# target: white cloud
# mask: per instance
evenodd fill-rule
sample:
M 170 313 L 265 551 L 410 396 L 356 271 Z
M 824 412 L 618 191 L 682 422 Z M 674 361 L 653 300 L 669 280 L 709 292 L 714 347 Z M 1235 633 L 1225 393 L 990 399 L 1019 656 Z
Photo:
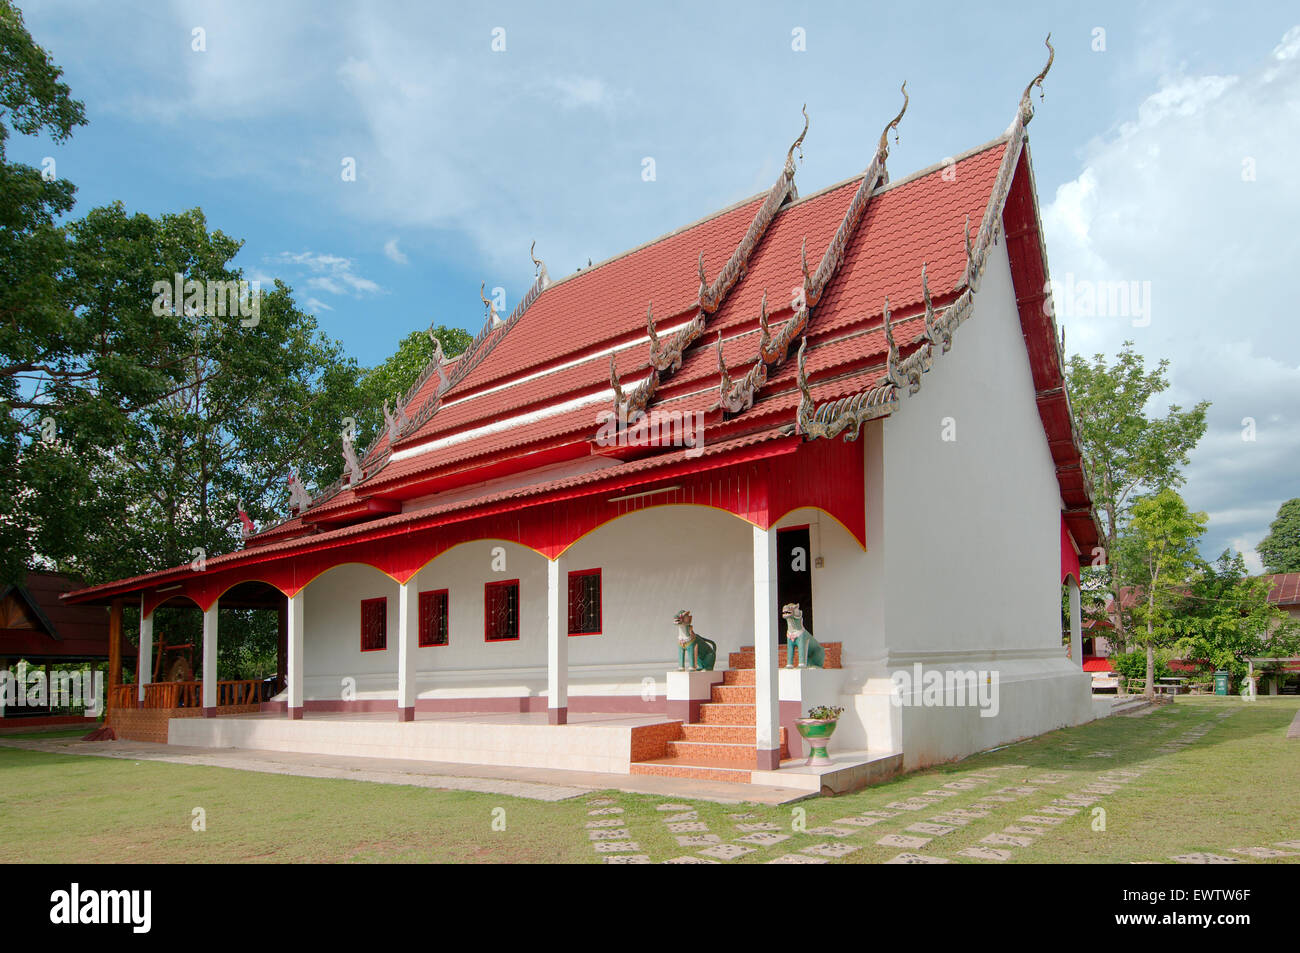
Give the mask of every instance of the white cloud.
M 307 275 L 306 282 L 308 287 L 331 294 L 358 297 L 367 294 L 379 294 L 385 290 L 377 283 L 355 272 L 353 260 L 342 256 L 305 251 L 296 253 L 282 252 L 272 258 L 272 262 L 298 269 L 300 273 Z
M 558 104 L 565 109 L 590 108 L 609 109 L 615 106 L 622 95 L 616 93 L 602 80 L 595 77 L 566 76 L 552 78 L 548 84 L 552 92 L 558 94 Z
M 402 265 L 408 264 L 409 260 L 407 255 L 400 250 L 398 246 L 399 240 L 396 238 L 392 238 L 385 243 L 383 249 L 385 256 L 397 264 Z
M 304 303 L 305 307 L 314 313 L 318 313 L 321 311 L 330 311 L 335 310 L 331 306 L 314 297 L 308 297 Z
M 1253 552 L 1280 502 L 1297 494 L 1294 473 L 1300 454 L 1300 342 L 1291 308 L 1284 306 L 1300 249 L 1295 223 L 1300 217 L 1300 178 L 1293 173 L 1300 142 L 1300 30 L 1292 28 L 1270 54 L 1261 48 L 1257 69 L 1235 76 L 1168 74 L 1138 107 L 1135 116 L 1086 145 L 1083 168 L 1042 209 L 1054 280 L 1150 281 L 1151 325 L 1140 328 L 1127 318 L 1065 318 L 1070 353 L 1114 355 L 1125 339 L 1133 339 L 1149 365 L 1168 357 L 1172 386 L 1164 401 L 1187 407 L 1201 399 L 1211 400 L 1208 434 L 1192 456 L 1183 493 L 1192 507 L 1212 513 L 1204 549 L 1212 555 L 1228 545 L 1244 550 L 1251 565 L 1258 565 Z M 1256 421 L 1254 440 L 1243 439 L 1244 418 Z

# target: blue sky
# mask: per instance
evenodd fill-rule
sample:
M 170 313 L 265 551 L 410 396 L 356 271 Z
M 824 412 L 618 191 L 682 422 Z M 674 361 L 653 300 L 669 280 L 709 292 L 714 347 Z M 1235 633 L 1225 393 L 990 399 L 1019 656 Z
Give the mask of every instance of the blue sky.
M 1300 335 L 1286 297 L 1299 252 L 1300 14 L 1288 4 L 889 5 L 859 3 L 583 5 L 288 2 L 20 1 L 28 27 L 59 63 L 90 121 L 65 145 L 14 138 L 10 155 L 37 164 L 48 155 L 79 188 L 78 214 L 113 200 L 152 214 L 201 206 L 211 225 L 246 241 L 238 260 L 249 278 L 280 277 L 361 363 L 380 362 L 404 334 L 434 321 L 479 330 L 479 284 L 504 287 L 510 308 L 531 281 L 530 241 L 556 277 L 651 239 L 771 185 L 807 104 L 812 120 L 797 181 L 806 195 L 864 167 L 882 124 L 898 110 L 898 84 L 906 78 L 912 101 L 888 163 L 895 178 L 994 138 L 1009 125 L 1020 91 L 1044 61 L 1043 35 L 1051 29 L 1058 54 L 1029 132 L 1053 278 L 1149 288 L 1150 321 L 1086 315 L 1057 300 L 1069 352 L 1113 354 L 1127 337 L 1152 360 L 1170 358 L 1173 402 L 1213 401 L 1209 432 L 1189 468 L 1185 497 L 1212 516 L 1204 550 L 1253 549 L 1282 500 L 1300 495 Z M 646 157 L 654 158 L 654 182 L 641 177 Z M 355 159 L 356 181 L 341 176 L 347 158 Z

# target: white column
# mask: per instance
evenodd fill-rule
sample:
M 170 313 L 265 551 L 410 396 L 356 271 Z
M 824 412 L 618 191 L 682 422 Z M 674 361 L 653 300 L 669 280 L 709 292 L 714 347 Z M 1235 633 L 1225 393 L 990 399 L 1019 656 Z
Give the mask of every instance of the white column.
M 568 644 L 567 619 L 567 561 L 561 555 L 547 563 L 548 713 L 548 723 L 555 725 L 567 724 Z
M 219 602 L 215 602 L 203 614 L 202 694 L 202 705 L 206 716 L 210 717 L 215 716 L 218 701 L 217 666 L 217 647 L 218 633 L 217 626 Z
M 754 526 L 753 531 L 753 579 L 755 654 L 755 690 L 757 766 L 759 770 L 773 770 L 779 767 L 779 693 L 777 647 L 778 634 L 775 628 L 777 605 L 776 551 L 777 543 L 776 532 Z
M 399 622 L 398 633 L 398 686 L 397 713 L 399 721 L 414 721 L 415 700 L 417 692 L 415 662 L 419 631 L 418 604 L 419 592 L 413 579 L 399 586 L 398 609 Z
M 153 633 L 153 619 L 152 614 L 145 616 L 144 611 L 144 598 L 142 594 L 141 603 L 140 629 L 137 668 L 137 677 L 138 699 L 142 704 L 145 696 L 145 687 L 152 679 Z
M 1081 669 L 1084 663 L 1081 627 L 1081 617 L 1080 588 L 1077 580 L 1072 576 L 1067 579 L 1070 619 L 1070 633 L 1072 653 Z
M 287 705 L 289 718 L 301 719 L 303 715 L 304 691 L 303 639 L 304 623 L 304 593 L 300 589 L 295 595 L 287 598 Z

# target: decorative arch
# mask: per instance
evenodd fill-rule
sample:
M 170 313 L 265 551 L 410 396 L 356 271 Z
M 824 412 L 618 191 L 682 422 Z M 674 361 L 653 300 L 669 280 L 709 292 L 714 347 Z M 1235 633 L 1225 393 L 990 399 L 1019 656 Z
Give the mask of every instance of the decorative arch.
M 860 444 L 835 441 L 804 442 L 792 437 L 780 446 L 765 448 L 762 455 L 710 469 L 675 469 L 651 479 L 639 474 L 605 484 L 595 494 L 589 486 L 575 487 L 562 497 L 553 492 L 530 503 L 525 495 L 494 503 L 492 510 L 448 514 L 444 523 L 316 549 L 298 550 L 262 561 L 194 574 L 171 593 L 145 592 L 145 612 L 166 599 L 183 594 L 205 612 L 226 591 L 243 582 L 259 580 L 291 598 L 322 573 L 347 562 L 368 565 L 402 585 L 446 551 L 466 543 L 489 539 L 520 544 L 551 561 L 593 530 L 626 514 L 659 505 L 698 505 L 722 510 L 765 530 L 790 511 L 803 507 L 817 508 L 838 522 L 865 548 L 865 462 Z
M 142 615 L 146 618 L 151 617 L 158 608 L 182 607 L 178 605 L 169 605 L 177 600 L 188 603 L 204 612 L 210 607 L 210 603 L 206 604 L 189 591 L 187 586 L 182 585 L 179 589 L 169 589 L 164 592 L 145 592 L 142 601 Z
M 417 567 L 404 580 L 408 582 L 429 567 L 436 561 L 459 547 L 476 543 L 489 543 L 496 542 L 507 543 L 520 546 L 531 551 L 546 560 L 551 560 L 555 558 L 538 549 L 521 541 L 491 536 L 485 536 L 461 540 L 443 548 L 425 562 Z

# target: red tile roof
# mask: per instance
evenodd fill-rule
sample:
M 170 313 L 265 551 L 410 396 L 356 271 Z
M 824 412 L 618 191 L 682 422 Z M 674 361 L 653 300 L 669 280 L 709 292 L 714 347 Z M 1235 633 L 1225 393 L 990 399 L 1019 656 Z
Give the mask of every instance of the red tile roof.
M 1280 606 L 1295 606 L 1300 605 L 1300 572 L 1271 574 L 1264 577 L 1270 580 L 1271 586 L 1269 601 Z
M 364 510 L 367 499 L 390 506 L 440 490 L 471 486 L 500 474 L 537 469 L 541 463 L 590 456 L 601 413 L 613 409 L 609 377 L 610 353 L 623 389 L 629 393 L 652 371 L 644 313 L 651 302 L 661 340 L 697 316 L 700 281 L 696 261 L 703 251 L 705 272 L 711 281 L 739 244 L 767 195 L 760 195 L 646 245 L 545 287 L 512 322 L 488 334 L 465 375 L 439 396 L 439 375 L 428 375 L 406 409 L 417 420 L 437 406 L 436 412 L 391 444 L 386 433 L 366 456 L 366 478 L 251 539 L 249 548 L 258 552 L 294 548 L 301 533 L 314 533 L 312 543 L 427 518 L 446 509 L 435 496 L 427 508 L 386 516 Z M 888 294 L 896 338 L 905 357 L 923 332 L 921 271 L 924 264 L 936 306 L 949 304 L 965 278 L 967 235 L 975 237 L 1008 147 L 1004 137 L 960 157 L 954 162 L 876 189 L 804 331 L 809 387 L 817 403 L 845 397 L 876 385 L 885 374 L 888 348 L 882 326 L 883 303 Z M 785 363 L 771 369 L 751 408 L 729 419 L 715 410 L 720 378 L 715 346 L 719 336 L 732 381 L 739 381 L 755 364 L 759 342 L 759 308 L 765 292 L 772 334 L 793 317 L 791 298 L 803 283 L 799 251 L 806 241 L 808 267 L 815 270 L 862 181 L 862 175 L 782 207 L 755 246 L 740 279 L 706 322 L 705 332 L 684 352 L 681 368 L 661 378 L 651 409 L 704 414 L 704 444 L 711 450 L 792 432 L 800 399 L 794 345 Z M 1081 488 L 1067 486 L 1062 464 L 1073 441 L 1067 406 L 1064 418 L 1044 416 L 1067 504 L 1079 507 Z M 678 454 L 664 453 L 654 459 L 611 463 L 620 472 L 635 472 Z M 1017 152 L 1015 182 L 1032 195 L 1025 153 Z M 535 485 L 509 491 L 517 497 L 555 486 L 539 471 Z M 1056 355 L 1054 340 L 1041 344 L 1031 363 Z M 1059 386 L 1035 365 L 1035 388 Z M 472 505 L 461 488 L 452 507 Z M 232 554 L 208 560 L 210 566 L 241 558 Z M 370 521 L 330 530 L 329 525 L 355 519 Z M 1026 341 L 1042 332 L 1026 325 Z
M 400 485 L 512 454 L 587 441 L 599 427 L 598 414 L 612 407 L 610 398 L 594 399 L 609 390 L 609 351 L 613 349 L 619 378 L 627 390 L 649 374 L 649 347 L 645 342 L 645 305 L 652 301 L 661 337 L 695 316 L 698 285 L 696 258 L 703 248 L 707 273 L 716 273 L 748 226 L 762 198 L 758 198 L 546 288 L 480 365 L 442 397 L 442 406 L 430 420 L 395 444 L 397 455 L 356 489 L 360 493 L 400 494 Z M 846 250 L 845 261 L 816 308 L 809 329 L 808 369 L 813 380 L 858 368 L 856 383 L 865 369 L 883 369 L 887 350 L 880 320 L 887 292 L 896 318 L 921 306 L 920 271 L 924 262 L 936 299 L 958 286 L 965 266 L 964 224 L 969 217 L 973 235 L 986 204 L 1006 144 L 999 140 L 964 157 L 948 170 L 940 169 L 879 189 Z M 660 386 L 654 407 L 702 412 L 717 400 L 718 371 L 714 344 L 720 331 L 731 376 L 737 380 L 753 366 L 757 352 L 759 304 L 765 290 L 773 331 L 792 317 L 791 292 L 801 284 L 800 248 L 806 237 L 812 267 L 820 258 L 860 182 L 860 176 L 782 208 L 753 255 L 745 276 L 708 322 L 706 333 L 685 355 L 682 368 Z M 772 377 L 743 424 L 727 426 L 716 412 L 706 422 L 706 443 L 718 439 L 712 431 L 736 432 L 798 405 L 794 360 L 788 360 Z M 900 343 L 917 336 L 923 327 L 919 319 L 897 329 Z M 813 389 L 818 400 L 853 392 L 841 386 L 829 388 L 824 398 L 820 384 Z M 432 397 L 435 375 L 412 404 Z M 555 408 L 586 398 L 593 402 L 559 412 Z

